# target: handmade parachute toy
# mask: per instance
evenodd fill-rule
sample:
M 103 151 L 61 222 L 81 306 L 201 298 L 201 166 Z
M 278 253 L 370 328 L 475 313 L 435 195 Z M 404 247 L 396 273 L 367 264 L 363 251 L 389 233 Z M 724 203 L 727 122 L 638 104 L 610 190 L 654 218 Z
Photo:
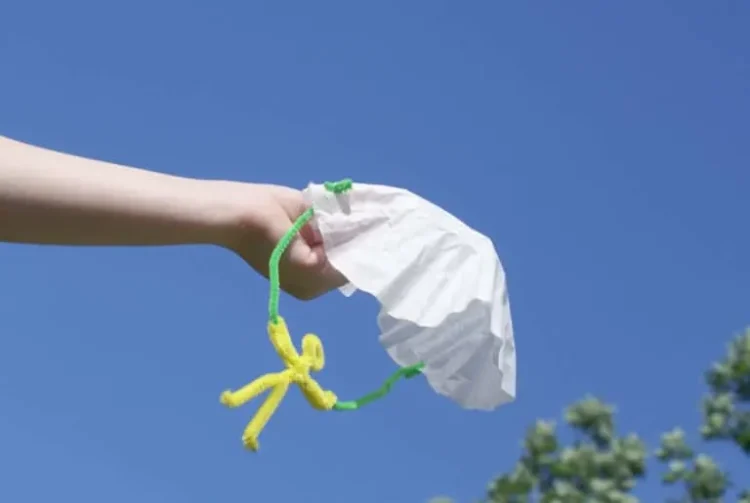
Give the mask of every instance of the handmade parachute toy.
M 244 445 L 255 452 L 258 448 L 258 437 L 292 384 L 297 384 L 311 405 L 320 410 L 351 411 L 384 396 L 399 379 L 423 375 L 434 390 L 467 409 L 491 410 L 514 399 L 516 391 L 516 360 L 513 330 L 504 271 L 491 241 L 439 207 L 404 189 L 378 185 L 360 184 L 345 180 L 337 183 L 310 184 L 305 192 L 311 207 L 294 224 L 275 249 L 270 260 L 269 338 L 285 366 L 283 371 L 262 376 L 239 390 L 223 392 L 219 401 L 229 407 L 237 407 L 271 388 L 270 393 L 246 428 L 243 437 Z M 340 401 L 334 393 L 324 389 L 309 375 L 324 368 L 325 360 L 323 345 L 317 336 L 308 333 L 303 337 L 301 354 L 295 349 L 285 321 L 278 313 L 279 287 L 279 260 L 300 229 L 309 223 L 320 232 L 328 261 L 350 281 L 341 290 L 348 297 L 359 289 L 374 296 L 382 305 L 377 319 L 381 343 L 395 363 L 401 367 L 376 391 L 354 401 Z

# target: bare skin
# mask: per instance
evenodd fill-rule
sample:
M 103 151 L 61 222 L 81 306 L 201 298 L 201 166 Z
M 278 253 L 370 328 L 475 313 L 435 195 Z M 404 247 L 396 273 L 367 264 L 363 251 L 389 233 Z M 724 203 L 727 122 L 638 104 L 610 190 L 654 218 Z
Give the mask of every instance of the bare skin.
M 189 244 L 212 244 L 231 250 L 240 256 L 255 270 L 267 277 L 269 256 L 277 242 L 307 207 L 301 191 L 289 187 L 216 180 L 191 179 L 62 153 L 16 141 L 0 136 L 0 241 L 15 243 L 84 246 L 155 246 Z M 344 284 L 345 280 L 327 261 L 319 238 L 307 225 L 288 249 L 280 265 L 283 290 L 300 299 L 312 299 Z

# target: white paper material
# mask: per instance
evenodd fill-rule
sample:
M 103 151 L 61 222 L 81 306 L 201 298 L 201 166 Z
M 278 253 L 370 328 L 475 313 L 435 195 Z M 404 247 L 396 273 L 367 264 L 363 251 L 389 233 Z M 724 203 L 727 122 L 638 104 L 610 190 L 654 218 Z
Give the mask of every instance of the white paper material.
M 468 409 L 491 410 L 514 399 L 516 392 L 516 357 L 512 322 L 504 271 L 491 240 L 437 206 L 406 190 L 387 186 L 355 183 L 350 191 L 339 195 L 327 191 L 323 185 L 310 184 L 304 193 L 315 210 L 312 222 L 321 233 L 329 262 L 351 282 L 341 290 L 347 297 L 359 289 L 376 297 L 381 305 L 378 321 L 381 343 L 393 360 L 402 367 L 425 361 L 423 373 L 434 390 Z

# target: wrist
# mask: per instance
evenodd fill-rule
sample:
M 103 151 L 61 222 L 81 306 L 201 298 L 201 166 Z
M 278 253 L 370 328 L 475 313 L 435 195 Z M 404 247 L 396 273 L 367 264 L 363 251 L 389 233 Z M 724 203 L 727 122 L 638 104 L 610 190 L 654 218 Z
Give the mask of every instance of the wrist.
M 246 242 L 248 237 L 256 234 L 259 230 L 260 226 L 254 217 L 252 209 L 258 202 L 260 188 L 257 184 L 219 180 L 198 180 L 196 188 L 199 194 L 200 205 L 200 223 L 197 228 L 202 242 L 222 247 L 235 252 Z

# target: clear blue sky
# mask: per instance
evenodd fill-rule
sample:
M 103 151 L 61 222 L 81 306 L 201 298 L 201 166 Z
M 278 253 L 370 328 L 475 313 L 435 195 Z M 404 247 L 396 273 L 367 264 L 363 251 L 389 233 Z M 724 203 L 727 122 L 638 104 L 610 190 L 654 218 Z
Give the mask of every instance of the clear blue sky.
M 558 417 L 563 406 L 591 392 L 618 404 L 621 429 L 640 431 L 653 446 L 659 432 L 681 422 L 691 429 L 698 424 L 703 370 L 722 353 L 729 337 L 750 322 L 748 210 L 750 142 L 750 5 L 746 2 L 445 2 L 248 2 L 31 0 L 4 3 L 0 25 L 0 134 L 64 151 L 189 176 L 270 182 L 295 186 L 342 177 L 406 187 L 442 206 L 493 238 L 508 272 L 519 358 L 518 401 L 493 413 L 464 412 L 417 380 L 400 387 L 391 398 L 356 414 L 316 413 L 293 391 L 263 435 L 260 456 L 244 452 L 239 438 L 254 406 L 229 411 L 218 404 L 219 394 L 279 365 L 265 335 L 267 283 L 229 253 L 214 248 L 84 249 L 2 246 L 0 294 L 0 500 L 101 502 L 316 501 L 335 503 L 418 503 L 442 493 L 466 502 L 481 496 L 490 477 L 512 466 L 525 428 L 538 417 Z M 376 302 L 363 294 L 350 299 L 334 293 L 309 304 L 283 298 L 281 308 L 297 333 L 316 330 L 325 340 L 330 362 L 320 379 L 346 399 L 368 391 L 394 368 L 377 341 Z M 645 486 L 643 496 L 662 494 Z

